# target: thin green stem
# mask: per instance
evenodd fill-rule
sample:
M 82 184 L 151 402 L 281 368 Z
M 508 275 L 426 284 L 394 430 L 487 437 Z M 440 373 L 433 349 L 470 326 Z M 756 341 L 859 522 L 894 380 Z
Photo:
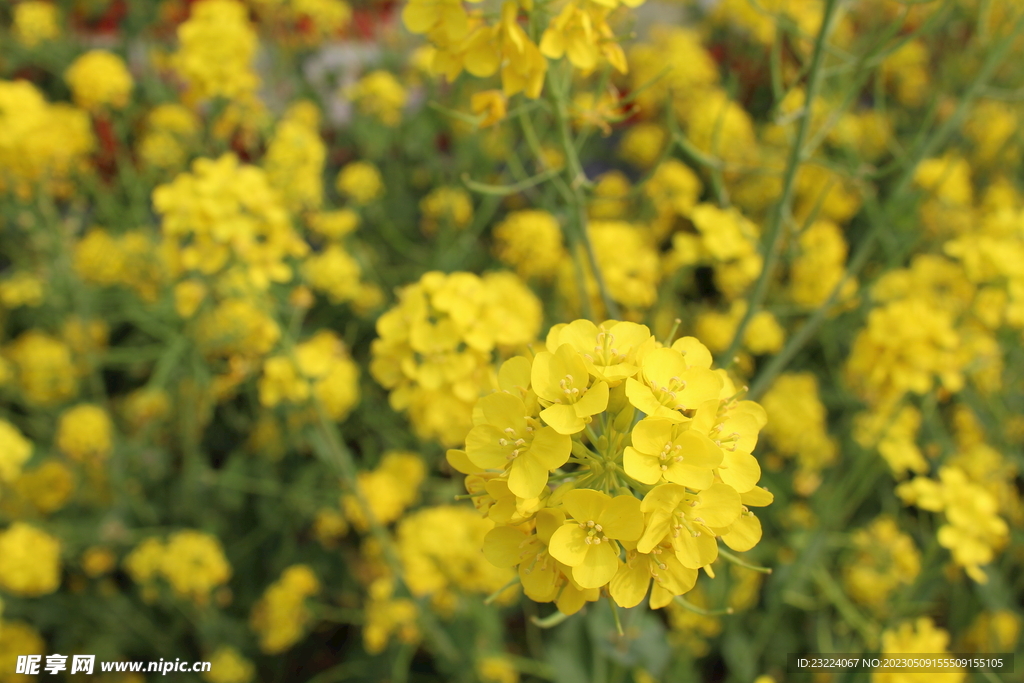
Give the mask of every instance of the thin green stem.
M 719 366 L 730 366 L 741 343 L 747 327 L 762 305 L 778 264 L 784 231 L 783 225 L 791 209 L 797 172 L 804 159 L 804 144 L 810 127 L 812 107 L 820 86 L 824 49 L 838 0 L 826 0 L 821 26 L 816 38 L 808 79 L 804 107 L 796 137 L 791 148 L 783 178 L 782 194 L 774 206 L 769 218 L 768 244 L 763 267 L 748 302 L 747 308 L 736 330 L 731 343 L 719 360 Z

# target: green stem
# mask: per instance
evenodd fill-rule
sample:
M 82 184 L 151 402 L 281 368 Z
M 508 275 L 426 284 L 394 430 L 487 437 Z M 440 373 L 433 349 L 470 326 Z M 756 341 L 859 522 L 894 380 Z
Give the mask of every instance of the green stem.
M 858 246 L 842 278 L 833 289 L 825 303 L 818 307 L 800 329 L 789 340 L 781 352 L 772 358 L 752 384 L 749 394 L 750 400 L 757 400 L 768 388 L 777 375 L 781 373 L 792 359 L 815 334 L 837 300 L 846 283 L 866 265 L 883 231 L 890 228 L 890 214 L 912 185 L 914 173 L 919 162 L 931 154 L 957 130 L 971 103 L 983 92 L 986 83 L 1004 59 L 1016 36 L 1024 27 L 1023 15 L 1011 31 L 988 56 L 978 73 L 978 77 L 971 85 L 952 116 L 933 134 L 916 146 L 916 150 L 884 207 L 872 222 L 870 231 Z M 727 359 L 731 356 L 727 354 L 723 357 Z
M 773 572 L 772 568 L 755 565 L 747 562 L 738 556 L 723 548 L 719 547 L 719 555 L 731 563 L 750 570 L 765 574 L 772 574 Z
M 734 609 L 731 607 L 727 607 L 717 610 L 710 610 L 699 607 L 686 600 L 681 596 L 675 596 L 674 601 L 681 606 L 690 611 L 703 616 L 719 616 L 730 615 L 734 613 Z
M 797 172 L 804 159 L 804 144 L 810 127 L 812 106 L 820 85 L 824 49 L 838 0 L 827 0 L 825 6 L 820 29 L 816 38 L 808 80 L 803 111 L 795 140 L 792 145 L 785 170 L 781 197 L 775 204 L 769 218 L 768 245 L 763 267 L 748 302 L 747 308 L 737 328 L 729 346 L 719 359 L 719 366 L 728 367 L 740 346 L 747 327 L 762 305 L 779 260 L 783 234 L 783 224 L 791 209 Z

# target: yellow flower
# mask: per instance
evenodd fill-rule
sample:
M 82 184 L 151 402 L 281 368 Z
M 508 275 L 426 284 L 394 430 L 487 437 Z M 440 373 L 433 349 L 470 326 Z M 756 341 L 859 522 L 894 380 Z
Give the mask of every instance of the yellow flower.
M 13 309 L 22 306 L 36 307 L 43 303 L 45 292 L 44 288 L 45 280 L 29 272 L 20 271 L 0 282 L 0 303 L 9 309 Z
M 118 109 L 125 107 L 128 103 L 134 82 L 124 62 L 119 56 L 104 50 L 92 50 L 77 58 L 66 71 L 65 78 L 71 90 L 76 104 L 84 109 L 95 110 L 105 105 Z
M 410 452 L 392 451 L 385 454 L 377 468 L 371 471 L 358 473 L 357 486 L 376 523 L 386 525 L 400 518 L 406 509 L 415 502 L 419 495 L 419 488 L 426 474 L 426 469 L 422 459 L 419 455 Z M 342 501 L 347 516 L 355 528 L 364 532 L 370 528 L 370 524 L 358 499 L 354 496 L 345 496 Z
M 188 98 L 193 101 L 220 97 L 239 100 L 252 97 L 259 84 L 259 79 L 251 66 L 259 44 L 257 36 L 248 18 L 248 8 L 236 0 L 204 0 L 192 4 L 190 18 L 178 27 L 179 50 L 171 57 L 171 65 L 189 85 Z
M 730 486 L 718 482 L 698 493 L 691 493 L 684 487 L 677 484 L 664 484 L 657 486 L 646 495 L 640 507 L 645 515 L 645 527 L 643 535 L 637 543 L 637 552 L 649 553 L 657 546 L 667 541 L 675 551 L 676 557 L 684 567 L 697 569 L 713 562 L 718 555 L 715 529 L 723 529 L 737 521 L 743 512 L 740 495 Z
M 494 250 L 497 258 L 515 268 L 518 274 L 524 278 L 536 277 L 548 279 L 554 275 L 560 263 L 566 257 L 563 243 L 562 230 L 556 218 L 548 212 L 539 210 L 523 210 L 512 212 L 494 228 L 493 233 L 495 244 Z
M 633 165 L 643 169 L 650 168 L 660 157 L 667 141 L 668 135 L 662 126 L 649 122 L 642 122 L 631 126 L 623 134 L 618 150 L 619 156 Z
M 42 42 L 56 38 L 60 35 L 59 14 L 58 9 L 54 3 L 41 0 L 29 0 L 15 4 L 13 12 L 13 25 L 16 38 L 23 45 L 30 48 L 34 47 Z
M 0 680 L 4 683 L 24 683 L 31 679 L 27 676 L 15 674 L 19 656 L 30 654 L 44 656 L 48 650 L 44 641 L 40 636 L 30 625 L 20 621 L 0 621 L 0 630 L 2 634 L 0 642 Z
M 25 438 L 17 427 L 5 420 L 0 419 L 0 483 L 10 484 L 20 476 L 22 467 L 32 455 L 33 446 L 31 442 Z
M 220 541 L 214 536 L 194 530 L 182 530 L 171 535 L 163 549 L 159 564 L 159 572 L 170 584 L 178 596 L 191 599 L 200 606 L 207 604 L 214 588 L 227 583 L 233 573 L 225 557 Z
M 175 310 L 180 317 L 188 319 L 193 316 L 207 296 L 207 288 L 201 281 L 195 280 L 186 280 L 175 285 L 174 290 L 174 296 Z
M 609 592 L 616 604 L 625 608 L 630 608 L 639 604 L 646 595 L 653 581 L 654 586 L 651 596 L 650 605 L 652 609 L 658 609 L 672 602 L 673 596 L 683 595 L 694 587 L 698 573 L 696 569 L 683 566 L 675 556 L 670 546 L 663 544 L 653 548 L 650 553 L 641 553 L 633 549 L 627 549 L 626 562 L 621 565 L 609 585 Z
M 14 493 L 21 499 L 28 502 L 36 512 L 46 515 L 55 512 L 61 508 L 70 500 L 75 488 L 74 476 L 65 464 L 56 460 L 50 459 L 31 470 L 25 471 L 13 484 Z
M 573 579 L 583 588 L 600 588 L 612 580 L 621 565 L 616 541 L 637 541 L 644 532 L 644 520 L 641 511 L 641 501 L 630 495 L 612 497 L 600 492 L 587 489 L 577 489 L 564 494 L 563 504 L 572 521 L 567 520 L 552 536 L 549 547 L 552 557 L 572 568 Z
M 518 564 L 518 571 L 524 592 L 529 598 L 538 602 L 554 602 L 561 613 L 570 615 L 579 611 L 586 602 L 597 601 L 600 589 L 585 589 L 579 586 L 572 577 L 572 569 L 551 556 L 548 547 L 553 534 L 565 524 L 566 515 L 559 509 L 544 508 L 536 513 L 535 533 L 530 535 L 515 527 L 499 526 L 488 532 L 483 542 L 483 555 L 496 567 L 512 567 Z
M 322 177 L 327 151 L 319 133 L 319 113 L 310 102 L 300 101 L 289 108 L 284 117 L 276 126 L 263 159 L 263 165 L 271 185 L 277 189 L 289 210 L 296 212 L 321 208 L 323 197 L 323 186 Z M 312 115 L 307 117 L 304 113 L 307 104 L 313 107 Z
M 948 652 L 949 635 L 947 631 L 937 628 L 930 618 L 922 617 L 913 622 L 906 621 L 899 624 L 897 628 L 882 632 L 882 654 L 887 657 L 899 657 L 905 655 L 929 654 L 940 655 Z M 873 672 L 871 678 L 872 683 L 923 683 L 927 681 L 938 681 L 942 683 L 959 683 L 965 679 L 964 671 L 937 674 L 935 673 Z
M 66 104 L 49 104 L 38 89 L 26 80 L 8 81 L 0 80 L 0 189 L 15 193 L 27 201 L 37 189 L 67 197 L 73 188 L 68 181 L 70 174 L 88 169 L 87 155 L 94 149 L 95 142 L 89 117 L 86 112 Z
M 437 233 L 438 226 L 442 225 L 459 230 L 466 228 L 472 220 L 473 214 L 473 208 L 472 201 L 469 195 L 464 189 L 456 187 L 438 187 L 432 191 L 420 201 L 419 207 L 423 215 L 421 222 L 421 228 L 426 235 L 431 236 Z
M 396 528 L 396 536 L 400 558 L 405 571 L 404 576 L 410 591 L 416 597 L 437 596 L 454 588 L 462 592 L 488 595 L 505 586 L 513 576 L 513 572 L 493 566 L 481 552 L 485 536 L 494 527 L 493 522 L 480 517 L 472 507 L 458 505 L 442 505 L 417 511 L 403 518 Z M 506 599 L 517 595 L 513 590 L 504 594 Z
M 347 208 L 338 210 L 317 212 L 308 217 L 311 230 L 329 240 L 336 241 L 353 232 L 358 228 L 360 221 L 359 213 Z
M 485 683 L 518 683 L 519 679 L 519 673 L 513 663 L 506 657 L 499 655 L 492 655 L 483 658 L 477 662 L 476 666 L 477 672 L 481 680 Z
M 466 453 L 474 464 L 485 469 L 508 470 L 508 487 L 514 494 L 523 498 L 535 498 L 547 484 L 549 471 L 562 466 L 569 458 L 572 439 L 548 426 L 541 426 L 536 418 L 530 416 L 522 399 L 510 394 L 499 392 L 483 398 L 477 404 L 482 418 L 466 438 Z
M 253 608 L 250 618 L 250 625 L 259 637 L 261 650 L 267 654 L 276 654 L 286 651 L 302 638 L 311 615 L 305 604 L 306 598 L 316 595 L 321 589 L 320 581 L 307 565 L 297 564 L 289 567 L 284 571 L 278 581 L 270 585 Z
M 969 480 L 966 473 L 958 467 L 946 466 L 939 469 L 939 481 L 918 476 L 897 486 L 896 493 L 907 504 L 913 504 L 922 509 L 945 514 L 947 523 L 940 527 L 937 536 L 940 545 L 950 550 L 954 560 L 975 581 L 984 584 L 989 579 L 980 567 L 989 564 L 994 558 L 996 552 L 1008 542 L 1009 527 L 998 514 L 998 503 L 994 496 L 983 487 Z
M 895 521 L 889 516 L 880 516 L 867 527 L 854 532 L 852 539 L 856 553 L 844 570 L 843 578 L 848 592 L 855 600 L 871 607 L 877 612 L 884 612 L 888 606 L 891 594 L 900 587 L 912 585 L 920 572 L 921 557 L 913 539 L 900 531 Z
M 77 375 L 73 362 L 70 348 L 64 343 L 38 330 L 30 330 L 23 333 L 5 349 L 6 356 L 16 368 L 19 386 L 24 396 L 29 402 L 43 406 L 52 406 L 73 397 L 78 392 Z
M 305 280 L 312 289 L 327 294 L 332 303 L 355 302 L 362 292 L 362 284 L 360 280 L 363 271 L 358 261 L 350 255 L 346 249 L 339 244 L 330 244 L 321 252 L 312 254 L 303 262 L 302 273 Z
M 94 546 L 87 549 L 83 554 L 80 561 L 82 568 L 86 575 L 92 578 L 97 578 L 106 574 L 113 570 L 117 563 L 117 559 L 113 552 L 108 548 L 100 546 Z
M 111 455 L 113 424 L 108 414 L 101 407 L 91 404 L 80 404 L 67 410 L 61 415 L 58 427 L 56 441 L 59 448 L 72 459 L 84 462 L 101 462 Z
M 581 319 L 568 324 L 558 324 L 552 327 L 547 336 L 546 345 L 548 352 L 554 352 L 563 344 L 570 344 L 583 358 L 589 373 L 598 379 L 608 382 L 609 386 L 616 386 L 639 371 L 638 359 L 641 354 L 654 348 L 655 340 L 646 326 L 631 322 L 606 321 L 599 326 L 590 321 Z M 711 359 L 708 353 L 706 366 L 710 367 Z
M 395 127 L 400 123 L 402 111 L 408 100 L 408 94 L 404 86 L 389 71 L 377 70 L 366 75 L 353 85 L 346 89 L 345 95 L 354 102 L 361 113 L 377 118 L 388 127 Z
M 628 67 L 624 52 L 615 40 L 614 33 L 606 21 L 611 8 L 616 4 L 613 0 L 607 8 L 592 4 L 582 6 L 572 1 L 552 20 L 542 37 L 540 51 L 548 58 L 559 59 L 566 55 L 570 62 L 585 75 L 591 73 L 597 66 L 602 55 L 619 73 L 627 73 Z
M 682 339 L 669 348 L 654 349 L 643 357 L 639 380 L 631 377 L 626 380 L 626 395 L 632 405 L 648 416 L 659 417 L 678 423 L 686 421 L 682 411 L 695 409 L 707 400 L 717 399 L 723 385 L 721 376 L 710 370 L 710 356 L 699 342 L 695 345 L 696 351 L 683 353 Z
M 18 597 L 37 597 L 55 592 L 59 588 L 61 574 L 60 543 L 57 539 L 45 532 L 23 522 L 15 522 L 0 534 L 0 589 Z
M 330 508 L 321 508 L 317 513 L 313 525 L 313 530 L 317 539 L 324 548 L 330 549 L 336 547 L 340 539 L 348 533 L 349 526 L 344 516 L 339 512 Z
M 203 672 L 202 677 L 211 683 L 249 683 L 255 675 L 255 667 L 253 663 L 244 657 L 236 650 L 229 646 L 220 646 L 207 658 L 211 665 L 209 672 Z
M 488 90 L 475 93 L 471 96 L 470 108 L 473 114 L 482 117 L 479 126 L 484 129 L 504 120 L 507 114 L 507 97 L 499 90 Z
M 190 148 L 197 143 L 200 124 L 198 116 L 191 110 L 179 104 L 170 103 L 156 106 L 147 114 L 145 130 L 138 147 L 140 157 L 148 164 L 163 169 L 180 169 L 186 162 Z
M 687 424 L 679 424 L 663 418 L 647 417 L 635 425 L 631 433 L 632 445 L 625 448 L 623 459 L 623 465 L 627 475 L 645 484 L 656 484 L 665 481 L 684 485 L 691 489 L 702 490 L 711 486 L 714 480 L 713 469 L 719 467 L 723 458 L 722 449 L 709 438 Z
M 380 172 L 371 162 L 357 161 L 348 164 L 340 170 L 336 180 L 336 187 L 341 193 L 349 197 L 358 204 L 363 205 L 368 204 L 382 196 L 385 190 Z
M 532 366 L 531 385 L 544 406 L 540 413 L 540 418 L 560 434 L 571 435 L 582 431 L 593 415 L 604 411 L 608 404 L 609 389 L 607 381 L 599 380 L 592 383 L 583 357 L 568 343 L 559 346 L 555 352 L 542 351 L 535 356 Z
M 522 91 L 527 98 L 536 99 L 541 94 L 547 69 L 547 61 L 537 45 L 533 43 L 517 21 L 518 4 L 507 0 L 502 7 L 502 15 L 498 33 L 503 59 L 501 74 L 503 91 L 507 98 Z
M 282 355 L 265 359 L 263 366 L 263 372 L 258 384 L 259 392 L 259 400 L 261 405 L 272 408 L 283 402 L 298 404 L 304 403 L 309 398 L 309 384 L 299 375 L 298 370 L 290 358 Z

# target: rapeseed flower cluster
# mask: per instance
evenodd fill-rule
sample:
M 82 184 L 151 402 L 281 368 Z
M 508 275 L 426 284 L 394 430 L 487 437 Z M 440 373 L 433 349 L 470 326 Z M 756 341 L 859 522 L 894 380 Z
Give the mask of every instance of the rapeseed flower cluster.
M 200 606 L 204 606 L 210 602 L 214 590 L 228 582 L 232 575 L 232 569 L 225 558 L 223 548 L 217 538 L 203 532 L 186 529 L 172 533 L 165 542 L 153 536 L 141 542 L 124 559 L 123 564 L 133 581 L 141 587 L 144 600 L 155 601 L 157 594 L 157 578 L 167 582 L 177 598 L 191 601 Z
M 270 585 L 253 608 L 250 618 L 251 626 L 259 637 L 260 647 L 263 652 L 270 654 L 280 653 L 292 647 L 303 635 L 312 615 L 305 603 L 306 599 L 317 595 L 321 590 L 321 583 L 311 568 L 305 565 L 297 564 L 286 568 L 278 580 Z
M 749 551 L 761 538 L 761 524 L 749 508 L 768 505 L 774 497 L 757 485 L 761 469 L 751 453 L 767 417 L 759 404 L 741 399 L 725 372 L 711 370 L 711 354 L 697 339 L 685 336 L 668 347 L 658 343 L 645 326 L 628 322 L 579 320 L 551 328 L 543 349 L 532 357 L 518 356 L 505 361 L 498 375 L 499 390 L 478 400 L 464 450 L 449 450 L 448 462 L 464 475 L 477 508 L 495 525 L 483 542 L 484 554 L 498 567 L 516 567 L 526 595 L 537 602 L 555 602 L 560 611 L 570 615 L 597 598 L 603 587 L 622 608 L 636 606 L 650 593 L 651 606 L 659 609 L 693 588 L 700 568 L 708 568 L 719 555 L 719 539 L 735 551 Z
M 481 277 L 468 273 L 428 272 L 416 283 L 407 286 L 398 292 L 398 304 L 379 317 L 376 326 L 379 337 L 371 345 L 370 374 L 390 392 L 389 403 L 395 410 L 407 412 L 417 434 L 426 439 L 436 439 L 447 446 L 458 443 L 472 424 L 473 407 L 480 395 L 496 387 L 492 365 L 495 353 L 510 353 L 533 341 L 539 330 L 541 314 L 540 302 L 513 273 L 494 272 Z

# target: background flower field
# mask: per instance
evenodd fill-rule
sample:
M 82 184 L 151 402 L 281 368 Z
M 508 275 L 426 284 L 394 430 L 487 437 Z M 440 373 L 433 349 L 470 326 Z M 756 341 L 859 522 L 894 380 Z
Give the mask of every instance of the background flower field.
M 1014 0 L 465 0 L 346 3 L 340 0 L 12 0 L 0 4 L 0 683 L 35 679 L 15 671 L 19 654 L 94 654 L 102 661 L 210 660 L 209 683 L 377 681 L 405 682 L 558 683 L 1012 681 L 1017 673 L 787 673 L 788 653 L 1021 653 L 1024 594 L 1024 198 L 1021 169 L 1024 140 L 1024 7 Z M 153 674 L 96 673 L 108 683 L 156 680 Z

